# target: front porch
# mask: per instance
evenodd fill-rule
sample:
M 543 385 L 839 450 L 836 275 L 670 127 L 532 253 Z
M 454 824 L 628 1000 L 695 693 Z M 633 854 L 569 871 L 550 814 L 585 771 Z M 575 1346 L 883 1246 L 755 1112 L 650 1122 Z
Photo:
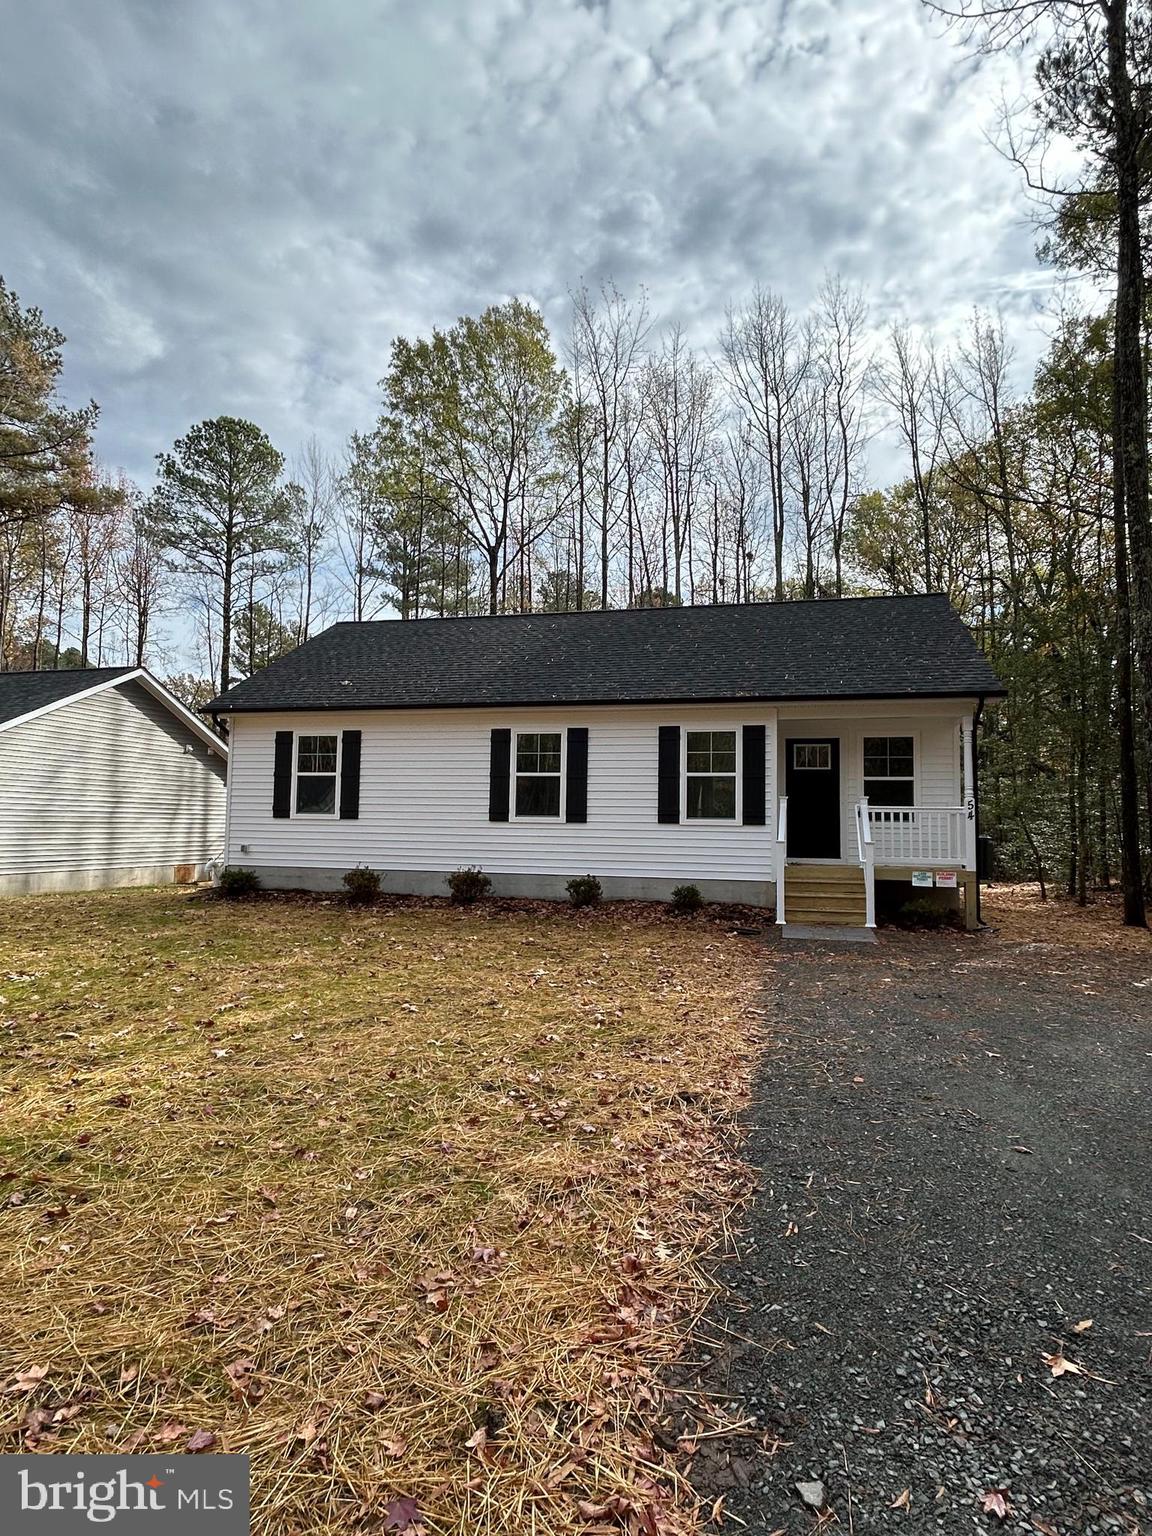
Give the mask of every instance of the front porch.
M 979 921 L 976 824 L 976 791 L 973 710 L 939 707 L 931 716 L 921 707 L 896 713 L 860 715 L 820 720 L 782 717 L 779 721 L 775 859 L 777 924 L 857 926 L 871 931 L 877 923 L 877 886 L 889 884 L 907 888 L 908 897 L 921 893 L 961 911 L 966 927 L 975 929 Z

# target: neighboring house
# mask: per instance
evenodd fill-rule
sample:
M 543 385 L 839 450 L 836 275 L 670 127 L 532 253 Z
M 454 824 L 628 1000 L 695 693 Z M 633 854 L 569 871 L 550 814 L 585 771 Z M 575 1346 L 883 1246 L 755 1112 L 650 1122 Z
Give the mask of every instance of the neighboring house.
M 668 897 L 677 884 L 695 883 L 707 898 L 777 906 L 779 921 L 873 924 L 875 881 L 937 883 L 964 894 L 968 923 L 977 921 L 974 731 L 983 700 L 1004 691 L 945 597 L 930 596 L 433 620 L 339 623 L 206 707 L 232 720 L 227 864 L 253 868 L 269 886 L 332 890 L 357 863 L 378 869 L 388 891 L 444 894 L 445 875 L 461 865 L 482 865 L 497 893 L 562 898 L 569 877 L 592 872 L 608 897 Z
M 220 739 L 143 668 L 119 668 L 0 673 L 0 894 L 158 883 L 198 877 L 207 861 L 223 851 L 226 808 L 227 749 Z

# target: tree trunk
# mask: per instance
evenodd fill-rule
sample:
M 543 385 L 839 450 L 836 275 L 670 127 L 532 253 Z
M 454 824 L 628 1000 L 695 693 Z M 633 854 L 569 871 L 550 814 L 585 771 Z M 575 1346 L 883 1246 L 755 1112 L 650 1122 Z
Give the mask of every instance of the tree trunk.
M 221 623 L 222 643 L 220 663 L 220 688 L 222 694 L 228 690 L 230 679 L 230 659 L 233 586 L 233 557 L 230 549 L 225 558 L 222 586 L 222 612 Z
M 1149 478 L 1147 448 L 1147 402 L 1142 339 L 1143 276 L 1139 216 L 1141 140 L 1128 69 L 1127 0 L 1117 0 L 1105 9 L 1109 80 L 1115 124 L 1116 201 L 1118 218 L 1113 388 L 1113 509 L 1115 541 L 1117 613 L 1117 687 L 1121 792 L 1120 831 L 1125 925 L 1147 927 L 1142 875 L 1132 668 L 1134 642 L 1144 677 L 1141 691 L 1148 730 L 1152 730 L 1152 648 L 1149 644 L 1148 615 L 1142 612 L 1146 569 Z M 1129 548 L 1137 565 L 1135 612 L 1129 570 Z

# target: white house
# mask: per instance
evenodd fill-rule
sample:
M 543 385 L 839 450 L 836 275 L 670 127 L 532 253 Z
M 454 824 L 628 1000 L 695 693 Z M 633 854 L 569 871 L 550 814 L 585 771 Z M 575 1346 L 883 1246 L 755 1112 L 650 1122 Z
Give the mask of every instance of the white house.
M 227 749 L 219 738 L 143 668 L 119 668 L 0 673 L 0 895 L 194 879 L 223 851 Z
M 207 706 L 231 720 L 227 863 L 254 869 L 268 886 L 331 890 L 358 863 L 378 870 L 386 891 L 445 894 L 445 875 L 463 865 L 481 865 L 500 894 L 561 898 L 572 875 L 596 874 L 607 897 L 668 897 L 677 884 L 695 883 L 707 898 L 776 906 L 778 922 L 874 925 L 876 882 L 936 885 L 963 897 L 968 923 L 976 922 L 976 784 L 973 736 L 983 701 L 1004 691 L 944 596 L 338 624 Z

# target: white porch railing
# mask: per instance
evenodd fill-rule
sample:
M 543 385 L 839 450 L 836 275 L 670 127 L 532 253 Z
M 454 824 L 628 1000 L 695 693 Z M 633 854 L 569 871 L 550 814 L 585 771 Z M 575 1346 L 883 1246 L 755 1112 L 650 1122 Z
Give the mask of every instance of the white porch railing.
M 859 862 L 863 871 L 866 902 L 866 927 L 870 929 L 876 927 L 875 906 L 874 843 L 867 798 L 858 801 L 855 807 L 855 822 Z
M 867 810 L 877 863 L 890 866 L 952 865 L 967 868 L 966 831 L 966 807 L 889 807 L 868 805 Z
M 787 797 L 783 796 L 779 798 L 776 846 L 776 923 L 780 926 L 785 926 L 785 872 L 787 857 Z

